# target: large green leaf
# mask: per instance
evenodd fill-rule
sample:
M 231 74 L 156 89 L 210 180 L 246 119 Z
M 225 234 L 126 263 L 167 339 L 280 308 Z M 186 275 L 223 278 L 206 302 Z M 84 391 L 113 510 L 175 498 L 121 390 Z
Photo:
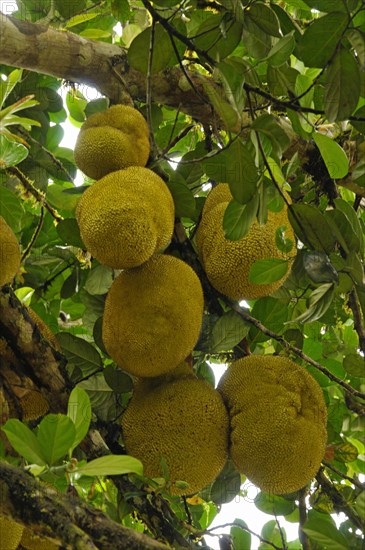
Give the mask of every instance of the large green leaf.
M 311 294 L 308 300 L 308 306 L 305 312 L 294 319 L 289 322 L 293 322 L 308 323 L 313 322 L 321 318 L 330 306 L 333 300 L 334 296 L 335 288 L 333 283 L 325 283 L 319 287 L 314 290 Z
M 72 391 L 69 398 L 67 415 L 73 422 L 75 429 L 75 436 L 70 449 L 71 452 L 84 438 L 88 431 L 90 424 L 92 412 L 91 411 L 91 405 L 89 397 L 85 390 L 76 386 Z
M 63 352 L 67 358 L 69 363 L 80 368 L 84 374 L 92 372 L 102 367 L 102 360 L 97 350 L 89 343 L 83 339 L 66 332 L 61 332 L 56 336 L 61 345 Z
M 25 458 L 30 464 L 46 465 L 46 460 L 39 442 L 33 432 L 24 424 L 17 419 L 9 419 L 2 428 L 16 452 Z
M 84 287 L 89 294 L 94 295 L 102 295 L 107 293 L 112 284 L 113 280 L 113 270 L 107 266 L 101 265 L 96 265 L 89 273 Z
M 251 533 L 246 530 L 248 527 L 246 523 L 242 519 L 236 518 L 233 523 L 230 529 L 230 535 L 232 542 L 233 546 L 233 550 L 250 550 L 251 546 Z
M 277 17 L 275 13 L 270 6 L 264 4 L 260 2 L 253 3 L 246 12 L 255 23 L 262 31 L 272 36 L 281 37 L 281 34 L 279 28 L 279 22 Z
M 175 207 L 175 216 L 179 218 L 186 217 L 194 219 L 196 208 L 195 200 L 194 196 L 192 192 L 185 183 L 180 183 L 176 181 L 169 181 L 167 184 L 173 198 Z
M 118 475 L 122 475 L 130 473 L 134 473 L 139 475 L 143 475 L 143 466 L 140 460 L 127 455 L 109 455 L 98 458 L 78 467 L 76 471 L 80 474 L 88 476 L 99 476 Z
M 283 65 L 289 58 L 295 47 L 294 31 L 291 32 L 278 40 L 270 51 L 267 57 L 268 63 L 273 67 L 279 67 Z
M 281 156 L 281 153 L 287 149 L 290 144 L 290 139 L 288 135 L 280 124 L 278 120 L 272 115 L 268 114 L 264 114 L 255 119 L 255 120 L 251 126 L 252 129 L 267 136 L 269 138 L 273 148 L 277 155 Z
M 269 284 L 276 281 L 280 280 L 286 273 L 288 269 L 288 261 L 283 259 L 275 258 L 270 258 L 266 259 L 258 260 L 251 265 L 249 273 L 249 281 L 256 284 Z
M 16 85 L 21 81 L 23 70 L 21 69 L 15 69 L 7 76 L 6 80 L 0 79 L 0 107 L 1 109 L 7 98 L 10 94 Z
M 340 12 L 333 12 L 313 21 L 306 30 L 299 44 L 299 51 L 298 55 L 307 67 L 324 67 L 331 58 L 335 51 L 339 41 L 348 23 L 348 17 L 346 13 Z
M 259 195 L 258 193 L 246 204 L 241 204 L 234 200 L 233 200 L 228 204 L 223 217 L 223 228 L 225 237 L 230 240 L 240 240 L 247 234 L 256 217 L 259 204 Z
M 338 530 L 331 517 L 327 514 L 321 514 L 313 510 L 309 512 L 307 521 L 303 525 L 302 529 L 306 533 L 310 540 L 324 547 L 328 550 L 348 550 L 349 546 L 347 541 L 343 534 Z
M 27 157 L 29 152 L 27 148 L 23 145 L 14 141 L 7 139 L 4 135 L 0 134 L 0 168 L 4 169 L 18 164 L 24 160 Z
M 288 212 L 289 220 L 297 236 L 304 244 L 310 248 L 328 253 L 334 249 L 335 243 L 335 238 L 329 225 L 325 217 L 316 207 L 306 204 L 298 204 L 290 205 Z
M 286 499 L 283 497 L 263 492 L 260 492 L 255 498 L 254 502 L 256 507 L 261 511 L 268 514 L 273 515 L 286 515 L 291 513 L 295 510 L 296 506 L 295 502 L 291 500 Z
M 330 177 L 334 179 L 339 179 L 343 178 L 347 175 L 349 168 L 349 161 L 345 152 L 339 144 L 329 137 L 319 133 L 314 133 L 313 138 L 319 150 L 324 161 Z
M 178 62 L 169 34 L 159 23 L 156 23 L 154 33 L 154 44 L 151 70 L 151 74 L 155 74 L 171 65 Z M 134 38 L 128 50 L 128 62 L 133 68 L 147 75 L 148 69 L 152 27 L 148 27 Z M 181 58 L 185 49 L 184 44 L 175 38 L 175 44 Z
M 8 189 L 4 187 L 0 187 L 0 214 L 5 220 L 10 227 L 17 233 L 21 228 L 21 222 L 24 211 L 21 203 L 17 196 L 13 192 Z
M 213 328 L 211 340 L 211 352 L 213 353 L 232 350 L 248 333 L 251 327 L 241 318 L 239 314 L 234 311 L 230 311 L 218 319 Z
M 326 73 L 325 106 L 325 110 L 327 118 L 330 122 L 346 119 L 352 114 L 357 105 L 360 94 L 360 73 L 359 66 L 353 55 L 347 49 L 341 48 L 336 54 L 328 68 Z
M 42 453 L 48 465 L 53 465 L 66 455 L 75 440 L 76 435 L 76 431 L 74 423 L 68 416 L 61 414 L 49 414 L 42 419 L 38 429 L 37 437 Z
M 242 24 L 236 21 L 232 18 L 216 14 L 209 16 L 199 27 L 196 34 L 197 36 L 194 41 L 196 47 L 206 51 L 211 57 L 219 61 L 228 56 L 236 47 L 241 39 L 242 31 Z

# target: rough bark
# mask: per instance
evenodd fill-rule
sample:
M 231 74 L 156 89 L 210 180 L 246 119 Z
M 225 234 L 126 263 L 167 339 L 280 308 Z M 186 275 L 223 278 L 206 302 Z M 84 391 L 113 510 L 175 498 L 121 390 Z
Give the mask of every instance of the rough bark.
M 7 342 L 7 350 L 0 350 L 0 360 L 1 364 L 0 377 L 9 398 L 10 395 L 13 406 L 19 412 L 15 416 L 22 418 L 20 402 L 27 392 L 34 391 L 40 391 L 48 403 L 50 412 L 66 412 L 68 396 L 67 390 L 70 386 L 65 369 L 65 358 L 56 350 L 50 344 L 42 335 L 38 327 L 30 317 L 27 309 L 23 306 L 9 287 L 4 287 L 0 294 L 0 336 Z
M 167 546 L 131 529 L 118 524 L 105 516 L 101 511 L 88 505 L 75 496 L 61 494 L 41 483 L 30 474 L 5 462 L 0 462 L 0 488 L 2 496 L 1 509 L 7 512 L 11 509 L 14 519 L 29 526 L 35 524 L 43 529 L 43 535 L 57 536 L 67 548 L 81 550 L 102 548 L 104 550 L 167 550 Z
M 74 82 L 86 84 L 95 88 L 115 102 L 126 102 L 129 94 L 135 99 L 146 100 L 146 76 L 130 67 L 127 58 L 127 50 L 119 46 L 83 38 L 70 32 L 60 31 L 37 24 L 20 20 L 0 13 L 0 63 L 22 68 Z M 153 101 L 179 109 L 205 124 L 217 123 L 218 120 L 203 88 L 201 76 L 197 77 L 189 73 L 190 77 L 199 93 L 186 85 L 187 79 L 180 68 L 174 67 L 152 76 L 151 87 Z M 206 79 L 221 94 L 221 89 L 210 79 Z

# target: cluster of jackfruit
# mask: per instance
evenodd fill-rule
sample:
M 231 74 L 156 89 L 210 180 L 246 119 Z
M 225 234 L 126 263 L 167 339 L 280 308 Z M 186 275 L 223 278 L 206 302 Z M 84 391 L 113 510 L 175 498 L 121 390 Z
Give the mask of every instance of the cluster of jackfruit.
M 2 216 L 0 216 L 0 287 L 12 281 L 19 269 L 21 260 L 19 244 L 13 231 L 6 222 Z
M 256 485 L 267 493 L 286 494 L 299 490 L 309 482 L 317 472 L 324 455 L 327 437 L 326 428 L 326 408 L 321 388 L 314 378 L 304 369 L 286 357 L 251 355 L 238 360 L 231 365 L 220 380 L 218 388 L 227 407 L 230 420 L 230 454 L 237 469 Z
M 269 295 L 279 288 L 284 281 L 286 276 L 270 284 L 257 284 L 250 282 L 249 277 L 250 268 L 256 261 L 270 258 L 289 259 L 287 254 L 279 250 L 276 244 L 276 232 L 278 228 L 285 226 L 286 236 L 294 242 L 294 234 L 289 222 L 286 208 L 277 213 L 269 211 L 266 224 L 262 225 L 254 221 L 247 235 L 236 241 L 230 240 L 225 237 L 223 227 L 223 219 L 226 208 L 232 197 L 228 184 L 218 184 L 209 194 L 204 206 L 201 221 L 196 234 L 196 244 L 203 267 L 212 286 L 226 296 L 234 300 L 253 299 Z
M 183 362 L 194 348 L 201 329 L 204 301 L 201 283 L 191 267 L 176 257 L 160 253 L 168 244 L 172 235 L 174 220 L 174 207 L 172 198 L 164 182 L 154 173 L 144 167 L 148 156 L 148 129 L 140 114 L 129 107 L 116 106 L 103 113 L 91 116 L 81 132 L 76 148 L 75 157 L 83 171 L 92 177 L 101 177 L 84 194 L 77 207 L 77 216 L 82 237 L 90 253 L 103 264 L 122 270 L 113 282 L 106 298 L 102 329 L 105 348 L 118 366 L 138 378 L 132 398 L 123 416 L 122 429 L 127 452 L 142 460 L 146 475 L 153 478 L 168 477 L 168 486 L 172 494 L 188 494 L 197 492 L 214 480 L 225 464 L 228 450 L 228 415 L 220 394 L 205 382 L 196 378 L 191 368 Z

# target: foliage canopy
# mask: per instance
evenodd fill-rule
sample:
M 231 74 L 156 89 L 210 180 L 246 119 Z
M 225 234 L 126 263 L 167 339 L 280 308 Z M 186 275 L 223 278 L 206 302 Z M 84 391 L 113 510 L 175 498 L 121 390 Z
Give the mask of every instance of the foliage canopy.
M 197 376 L 215 385 L 213 363 L 228 363 L 250 353 L 285 355 L 306 368 L 321 386 L 327 407 L 327 447 L 322 466 L 312 483 L 294 494 L 273 496 L 261 491 L 251 505 L 271 516 L 260 532 L 260 549 L 362 549 L 365 488 L 359 476 L 364 472 L 364 418 L 365 290 L 364 267 L 365 146 L 365 7 L 362 0 L 239 0 L 69 0 L 19 0 L 12 16 L 0 15 L 0 214 L 18 238 L 22 255 L 21 267 L 11 285 L 0 290 L 0 399 L 2 414 L 0 481 L 9 487 L 0 514 L 14 515 L 43 535 L 53 534 L 66 545 L 95 548 L 164 548 L 208 548 L 204 537 L 222 504 L 245 495 L 242 477 L 229 461 L 214 483 L 190 498 L 169 495 L 169 469 L 161 479 L 144 478 L 141 462 L 125 454 L 119 422 L 133 390 L 133 380 L 111 360 L 102 342 L 103 306 L 116 272 L 93 259 L 84 247 L 76 218 L 76 204 L 91 182 L 85 175 L 82 185 L 75 185 L 77 171 L 73 151 L 62 144 L 66 119 L 79 129 L 89 116 L 117 103 L 137 106 L 149 124 L 152 150 L 147 166 L 165 180 L 175 204 L 175 231 L 166 252 L 181 258 L 197 272 L 204 289 L 205 311 L 201 335 L 189 360 Z M 225 238 L 236 242 L 247 234 L 254 220 L 263 225 L 270 214 L 286 208 L 296 239 L 295 246 L 281 226 L 274 241 L 284 260 L 270 257 L 259 260 L 251 269 L 250 282 L 270 286 L 290 271 L 283 285 L 274 293 L 241 305 L 220 295 L 207 281 L 197 254 L 195 236 L 208 190 L 217 183 L 228 183 L 232 198 L 223 215 Z M 233 519 L 229 536 L 218 539 L 236 550 L 252 549 L 250 518 Z M 31 423 L 22 422 L 22 399 L 39 391 L 49 404 L 49 414 Z M 22 305 L 30 306 L 57 335 L 60 351 L 52 348 Z M 288 542 L 279 518 L 298 523 L 298 540 Z M 24 465 L 48 487 L 48 507 L 44 508 L 44 488 L 23 472 Z M 330 514 L 343 512 L 346 518 L 338 528 Z M 89 100 L 86 84 L 96 87 L 101 95 Z M 87 519 L 98 514 L 98 523 Z

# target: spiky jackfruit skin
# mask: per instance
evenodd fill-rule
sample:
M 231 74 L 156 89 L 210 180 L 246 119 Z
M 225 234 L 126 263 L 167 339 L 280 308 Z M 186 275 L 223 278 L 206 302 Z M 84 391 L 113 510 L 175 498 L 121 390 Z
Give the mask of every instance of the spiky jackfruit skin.
M 172 494 L 192 494 L 200 491 L 217 477 L 226 462 L 228 446 L 228 416 L 222 398 L 214 388 L 204 381 L 190 378 L 171 380 L 152 389 L 147 381 L 138 385 L 122 419 L 123 438 L 128 452 L 142 461 L 145 475 L 152 478 L 164 477 L 161 465 L 161 458 L 166 463 L 171 485 L 170 490 Z M 177 481 L 184 481 L 189 484 L 187 488 L 180 488 L 173 484 Z
M 59 547 L 59 545 L 52 541 L 52 539 L 45 537 L 41 537 L 33 532 L 30 528 L 24 528 L 21 540 L 21 544 L 24 549 L 29 550 L 57 550 Z
M 201 221 L 196 234 L 196 244 L 202 264 L 210 282 L 215 289 L 233 300 L 254 299 L 269 295 L 279 288 L 285 280 L 287 275 L 279 280 L 269 284 L 254 284 L 249 281 L 249 274 L 252 264 L 258 260 L 271 258 L 288 259 L 288 255 L 278 249 L 276 243 L 276 230 L 282 226 L 286 226 L 285 236 L 294 242 L 294 234 L 289 222 L 285 208 L 278 213 L 269 211 L 267 224 L 261 225 L 255 220 L 246 236 L 236 242 L 225 238 L 223 228 L 223 218 L 227 205 L 232 198 L 228 184 L 220 184 L 209 193 L 204 207 Z
M 27 421 L 33 420 L 37 419 L 46 414 L 49 410 L 49 403 L 45 398 L 40 391 L 29 390 L 20 400 L 20 405 L 22 409 L 22 420 Z
M 24 527 L 20 524 L 8 517 L 0 514 L 0 550 L 16 550 L 21 540 Z
M 184 262 L 174 257 L 166 255 L 155 255 L 148 262 L 137 268 L 124 271 L 114 280 L 107 296 L 103 318 L 103 341 L 107 351 L 120 368 L 138 377 L 155 377 L 171 371 L 184 360 L 193 349 L 199 336 L 202 320 L 204 300 L 201 284 L 195 272 Z
M 32 309 L 29 306 L 27 309 L 30 317 L 33 321 L 38 327 L 43 337 L 50 342 L 50 343 L 57 351 L 61 351 L 61 348 L 57 339 L 50 328 L 46 324 L 40 316 Z
M 87 176 L 93 179 L 99 179 L 111 172 L 132 166 L 146 166 L 150 151 L 149 129 L 146 121 L 139 111 L 130 106 L 122 105 L 115 105 L 103 112 L 91 115 L 82 126 L 77 139 L 74 152 L 76 164 Z
M 166 247 L 169 243 L 173 232 L 174 222 L 174 204 L 171 194 L 164 182 L 157 174 L 146 168 L 134 166 L 114 172 L 97 181 L 86 190 L 78 203 L 76 215 L 79 224 L 81 236 L 88 250 L 100 263 L 116 269 L 124 269 L 138 266 L 145 262 L 156 252 Z
M 19 270 L 21 258 L 19 245 L 16 237 L 13 231 L 1 215 L 0 217 L 0 287 L 11 282 L 14 277 Z
M 238 360 L 231 365 L 220 380 L 218 388 L 227 407 L 230 419 L 230 451 L 232 459 L 238 470 L 263 491 L 275 494 L 286 494 L 299 490 L 309 482 L 317 472 L 324 456 L 327 437 L 326 430 L 326 408 L 321 388 L 315 380 L 306 370 L 287 358 L 276 356 L 256 356 L 252 355 Z

